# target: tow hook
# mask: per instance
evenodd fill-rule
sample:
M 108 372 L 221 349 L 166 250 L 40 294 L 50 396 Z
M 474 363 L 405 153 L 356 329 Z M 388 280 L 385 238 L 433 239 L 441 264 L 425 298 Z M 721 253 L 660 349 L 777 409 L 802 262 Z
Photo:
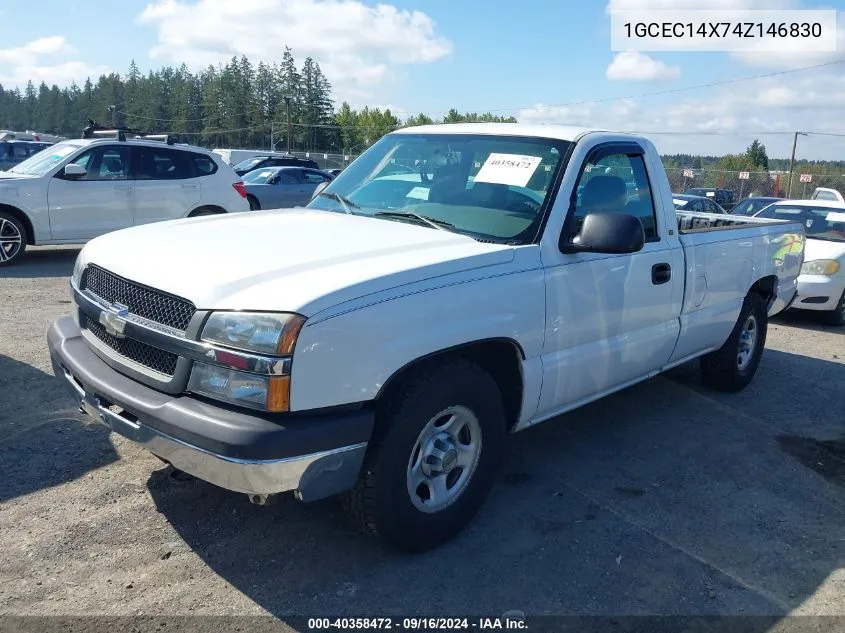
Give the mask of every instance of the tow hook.
M 271 504 L 276 499 L 277 495 L 259 494 L 249 494 L 248 497 L 250 502 L 255 505 L 264 506 Z

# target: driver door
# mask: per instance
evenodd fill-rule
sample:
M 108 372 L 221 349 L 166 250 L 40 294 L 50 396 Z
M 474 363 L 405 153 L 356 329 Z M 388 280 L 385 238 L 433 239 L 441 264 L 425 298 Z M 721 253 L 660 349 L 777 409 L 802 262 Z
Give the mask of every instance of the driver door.
M 65 177 L 63 168 L 51 179 L 48 188 L 48 204 L 52 238 L 56 240 L 86 241 L 102 234 L 132 226 L 134 214 L 134 183 L 129 179 L 130 149 L 127 145 L 98 145 L 79 156 L 72 162 L 86 168 L 86 175 L 79 177 Z

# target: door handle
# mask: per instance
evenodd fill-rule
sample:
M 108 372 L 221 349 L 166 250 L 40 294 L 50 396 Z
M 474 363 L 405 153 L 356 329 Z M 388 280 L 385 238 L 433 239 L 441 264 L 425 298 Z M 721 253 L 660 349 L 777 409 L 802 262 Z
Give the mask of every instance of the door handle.
M 671 280 L 671 266 L 667 263 L 661 263 L 653 265 L 652 269 L 652 283 L 656 285 L 664 284 Z
M 190 189 L 194 189 L 198 187 L 198 185 L 196 184 L 182 184 L 181 187 L 183 188 Z
M 120 190 L 120 191 L 132 189 L 132 185 L 117 185 L 113 188 L 116 190 Z

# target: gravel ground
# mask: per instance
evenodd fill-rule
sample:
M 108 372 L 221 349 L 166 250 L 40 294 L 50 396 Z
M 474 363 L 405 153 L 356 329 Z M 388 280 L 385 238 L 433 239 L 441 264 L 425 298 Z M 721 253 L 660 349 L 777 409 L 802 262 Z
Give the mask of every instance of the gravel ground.
M 481 514 L 465 533 L 437 551 L 414 557 L 395 554 L 351 530 L 334 500 L 307 505 L 287 499 L 268 507 L 251 506 L 246 498 L 195 480 L 177 481 L 156 458 L 82 419 L 52 374 L 44 336 L 50 322 L 69 310 L 67 283 L 77 249 L 34 248 L 22 265 L 0 271 L 0 459 L 0 615 L 251 615 L 272 614 L 283 620 L 296 615 L 496 614 L 513 608 L 531 614 L 637 615 L 845 615 L 845 430 L 842 413 L 842 388 L 845 383 L 845 329 L 826 328 L 809 316 L 791 313 L 771 323 L 767 350 L 754 383 L 739 395 L 716 394 L 701 385 L 695 363 L 513 437 L 511 453 L 499 484 Z

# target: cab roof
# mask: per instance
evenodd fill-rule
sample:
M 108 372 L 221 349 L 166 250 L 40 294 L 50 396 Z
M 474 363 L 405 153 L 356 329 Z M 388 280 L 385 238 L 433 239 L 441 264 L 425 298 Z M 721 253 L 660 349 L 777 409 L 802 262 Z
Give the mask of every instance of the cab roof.
M 585 134 L 596 133 L 630 136 L 632 140 L 641 137 L 632 134 L 603 129 L 571 126 L 510 123 L 459 123 L 455 124 L 438 124 L 400 128 L 390 134 L 481 134 L 546 138 L 573 142 Z

